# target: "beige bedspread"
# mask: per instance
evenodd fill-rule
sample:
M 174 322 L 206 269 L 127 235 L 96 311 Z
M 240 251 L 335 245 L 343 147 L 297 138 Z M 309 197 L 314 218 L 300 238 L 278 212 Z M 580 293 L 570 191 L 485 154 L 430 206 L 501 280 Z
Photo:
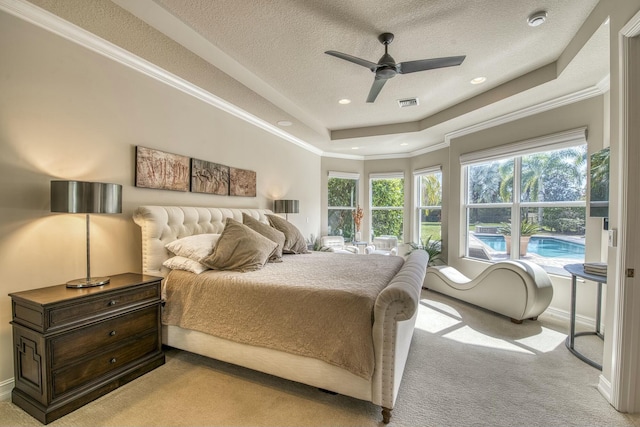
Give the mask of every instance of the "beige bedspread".
M 347 370 L 368 380 L 373 373 L 374 361 L 372 334 L 372 321 L 374 304 L 377 296 L 399 270 L 404 262 L 402 257 L 377 255 L 354 255 L 314 252 L 306 255 L 285 255 L 282 263 L 269 263 L 261 270 L 244 273 L 224 271 L 208 271 L 199 275 L 177 270 L 172 271 L 165 281 L 166 304 L 163 314 L 163 323 L 206 333 L 237 342 L 270 348 L 318 359 Z

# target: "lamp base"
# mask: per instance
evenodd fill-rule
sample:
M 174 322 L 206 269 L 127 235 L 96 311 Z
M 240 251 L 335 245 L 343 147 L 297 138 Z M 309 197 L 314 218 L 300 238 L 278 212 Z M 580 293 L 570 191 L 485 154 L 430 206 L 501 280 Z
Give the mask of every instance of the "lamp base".
M 107 284 L 111 281 L 109 277 L 93 277 L 89 278 L 76 279 L 68 282 L 66 284 L 66 288 L 80 288 L 102 286 Z

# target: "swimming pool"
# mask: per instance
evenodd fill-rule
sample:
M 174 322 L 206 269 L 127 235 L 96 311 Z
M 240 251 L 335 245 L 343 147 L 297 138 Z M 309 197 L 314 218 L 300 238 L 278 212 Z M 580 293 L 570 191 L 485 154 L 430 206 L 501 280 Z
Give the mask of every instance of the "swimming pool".
M 571 242 L 552 237 L 540 236 L 532 236 L 529 242 L 527 251 L 548 258 L 563 258 L 584 259 L 585 249 L 583 244 Z M 501 252 L 506 252 L 506 246 L 505 241 L 502 235 L 480 235 L 476 234 L 475 237 L 496 251 Z

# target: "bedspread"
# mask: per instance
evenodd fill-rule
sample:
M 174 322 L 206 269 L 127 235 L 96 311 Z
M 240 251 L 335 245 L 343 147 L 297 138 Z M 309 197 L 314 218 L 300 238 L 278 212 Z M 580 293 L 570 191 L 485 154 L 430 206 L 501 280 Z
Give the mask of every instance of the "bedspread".
M 226 339 L 255 346 L 260 346 L 318 359 L 347 370 L 368 380 L 373 373 L 374 357 L 372 334 L 373 310 L 377 296 L 400 269 L 404 261 L 402 257 L 375 255 L 349 255 L 319 252 L 304 255 L 285 255 L 282 263 L 270 263 L 260 270 L 246 273 L 210 270 L 199 275 L 179 270 L 172 271 L 165 281 L 166 304 L 163 314 L 163 323 L 206 333 Z

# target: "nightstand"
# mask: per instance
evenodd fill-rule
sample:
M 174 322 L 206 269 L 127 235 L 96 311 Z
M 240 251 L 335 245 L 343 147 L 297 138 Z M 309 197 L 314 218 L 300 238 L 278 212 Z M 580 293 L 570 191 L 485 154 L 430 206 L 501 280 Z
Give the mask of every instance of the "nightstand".
M 9 294 L 12 299 L 15 387 L 12 392 L 12 401 L 45 425 L 163 364 L 165 359 L 161 346 L 161 277 L 127 273 L 112 276 L 110 284 L 98 287 L 75 289 L 60 285 Z

